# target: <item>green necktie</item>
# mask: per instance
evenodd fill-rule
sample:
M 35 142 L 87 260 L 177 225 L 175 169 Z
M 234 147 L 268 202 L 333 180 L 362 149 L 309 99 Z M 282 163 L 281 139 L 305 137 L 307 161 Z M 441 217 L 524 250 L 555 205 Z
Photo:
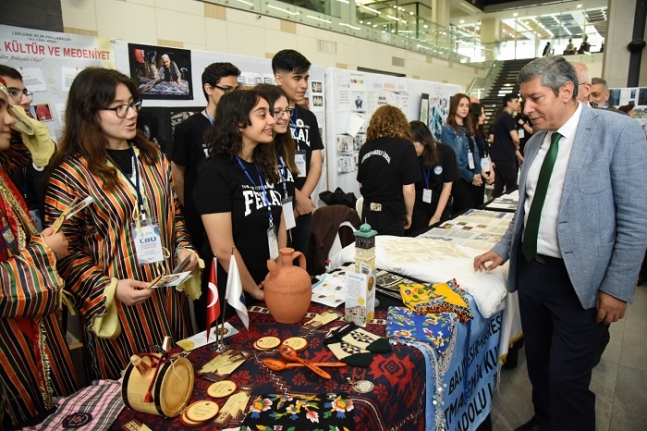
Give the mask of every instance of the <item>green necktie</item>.
M 537 184 L 525 228 L 522 247 L 522 252 L 527 260 L 533 259 L 537 253 L 537 242 L 542 209 L 545 200 L 550 179 L 557 157 L 559 147 L 558 143 L 562 136 L 559 132 L 554 132 L 551 137 L 551 144 L 547 152 L 539 173 Z

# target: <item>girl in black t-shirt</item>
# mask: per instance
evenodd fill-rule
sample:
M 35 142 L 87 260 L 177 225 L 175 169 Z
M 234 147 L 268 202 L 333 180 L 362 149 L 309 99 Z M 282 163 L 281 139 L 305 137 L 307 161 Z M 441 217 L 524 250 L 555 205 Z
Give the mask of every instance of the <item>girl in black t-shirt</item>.
M 484 204 L 485 188 L 485 184 L 493 184 L 495 179 L 495 171 L 492 167 L 490 155 L 490 142 L 486 134 L 484 125 L 486 117 L 485 111 L 483 107 L 480 103 L 471 103 L 470 108 L 470 112 L 474 120 L 475 128 L 475 133 L 473 137 L 480 158 L 481 172 L 483 182 L 480 186 L 472 188 L 473 194 L 473 202 L 476 207 L 480 207 Z
M 426 125 L 419 121 L 412 121 L 410 124 L 413 137 L 413 142 L 420 165 L 420 170 L 422 174 L 422 180 L 415 183 L 416 194 L 411 227 L 406 234 L 413 236 L 429 226 L 448 219 L 451 212 L 451 207 L 448 203 L 450 196 L 453 182 L 460 178 L 455 155 L 450 146 L 435 141 Z
M 273 135 L 275 120 L 268 102 L 259 91 L 251 90 L 241 90 L 224 95 L 218 104 L 214 124 L 205 135 L 209 152 L 209 156 L 200 174 L 194 193 L 197 210 L 201 215 L 211 249 L 218 259 L 218 282 L 219 294 L 223 297 L 226 284 L 225 268 L 229 269 L 229 261 L 233 245 L 245 296 L 258 300 L 265 299 L 261 284 L 268 271 L 265 262 L 286 245 L 286 233 L 282 210 L 282 193 L 275 185 L 280 181 L 273 142 Z

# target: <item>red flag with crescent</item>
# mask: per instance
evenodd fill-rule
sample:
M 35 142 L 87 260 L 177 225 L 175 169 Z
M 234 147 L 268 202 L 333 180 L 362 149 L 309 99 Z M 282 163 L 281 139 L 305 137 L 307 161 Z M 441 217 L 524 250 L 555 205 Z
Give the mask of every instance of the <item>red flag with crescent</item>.
M 207 342 L 209 342 L 209 337 L 210 329 L 217 320 L 220 315 L 220 305 L 217 281 L 217 260 L 214 256 L 211 267 L 208 284 L 206 319 Z

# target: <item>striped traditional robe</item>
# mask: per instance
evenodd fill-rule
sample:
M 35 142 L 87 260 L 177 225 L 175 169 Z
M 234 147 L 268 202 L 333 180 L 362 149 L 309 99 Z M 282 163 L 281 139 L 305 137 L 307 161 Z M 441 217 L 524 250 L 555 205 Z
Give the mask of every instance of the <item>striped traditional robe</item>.
M 100 337 L 90 329 L 95 318 L 107 315 L 104 290 L 111 285 L 111 279 L 132 279 L 151 282 L 160 271 L 153 265 L 138 265 L 131 235 L 134 210 L 137 204 L 137 196 L 134 188 L 119 171 L 119 180 L 114 191 L 108 192 L 102 187 L 103 181 L 88 170 L 86 161 L 81 155 L 66 160 L 52 173 L 46 198 L 46 220 L 50 224 L 77 196 L 80 200 L 92 195 L 95 202 L 65 222 L 63 228 L 70 245 L 70 254 L 59 262 L 59 270 L 66 283 L 66 289 L 72 293 L 83 320 L 86 331 L 86 347 L 92 360 L 89 373 L 92 378 L 118 378 L 133 354 L 150 350 L 149 346 L 162 344 L 164 336 L 171 336 L 174 341 L 187 337 L 189 319 L 188 304 L 184 294 L 172 288 L 155 289 L 150 299 L 136 306 L 125 306 L 115 298 L 116 310 L 122 331 Z M 148 216 L 156 219 L 160 229 L 162 245 L 168 250 L 169 256 L 164 263 L 168 274 L 177 249 L 191 247 L 179 206 L 173 193 L 170 164 L 159 151 L 157 163 L 148 166 L 144 161 L 139 162 L 141 189 L 148 208 Z
M 2 169 L 0 169 L 0 196 L 4 217 L 0 217 L 0 232 L 8 227 L 1 222 L 4 218 L 21 246 L 17 254 L 4 260 L 0 257 L 0 391 L 2 398 L 8 400 L 8 415 L 14 424 L 23 422 L 52 408 L 52 397 L 65 396 L 74 392 L 77 385 L 70 356 L 60 322 L 61 312 L 61 295 L 64 284 L 56 271 L 56 256 L 41 237 L 35 235 L 35 230 L 28 217 L 22 198 Z M 3 401 L 1 409 L 5 407 Z

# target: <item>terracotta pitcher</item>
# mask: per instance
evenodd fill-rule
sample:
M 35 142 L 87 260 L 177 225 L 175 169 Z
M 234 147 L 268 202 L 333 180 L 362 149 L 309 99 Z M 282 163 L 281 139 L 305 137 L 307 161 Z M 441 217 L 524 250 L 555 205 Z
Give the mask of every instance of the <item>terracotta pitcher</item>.
M 310 277 L 305 269 L 306 265 L 305 257 L 302 253 L 290 248 L 283 248 L 279 250 L 280 256 L 280 267 L 271 259 L 267 260 L 268 273 L 263 283 L 266 304 L 271 314 L 278 323 L 291 324 L 298 322 L 304 317 L 310 305 L 312 292 Z M 294 258 L 299 258 L 299 267 L 293 265 Z

